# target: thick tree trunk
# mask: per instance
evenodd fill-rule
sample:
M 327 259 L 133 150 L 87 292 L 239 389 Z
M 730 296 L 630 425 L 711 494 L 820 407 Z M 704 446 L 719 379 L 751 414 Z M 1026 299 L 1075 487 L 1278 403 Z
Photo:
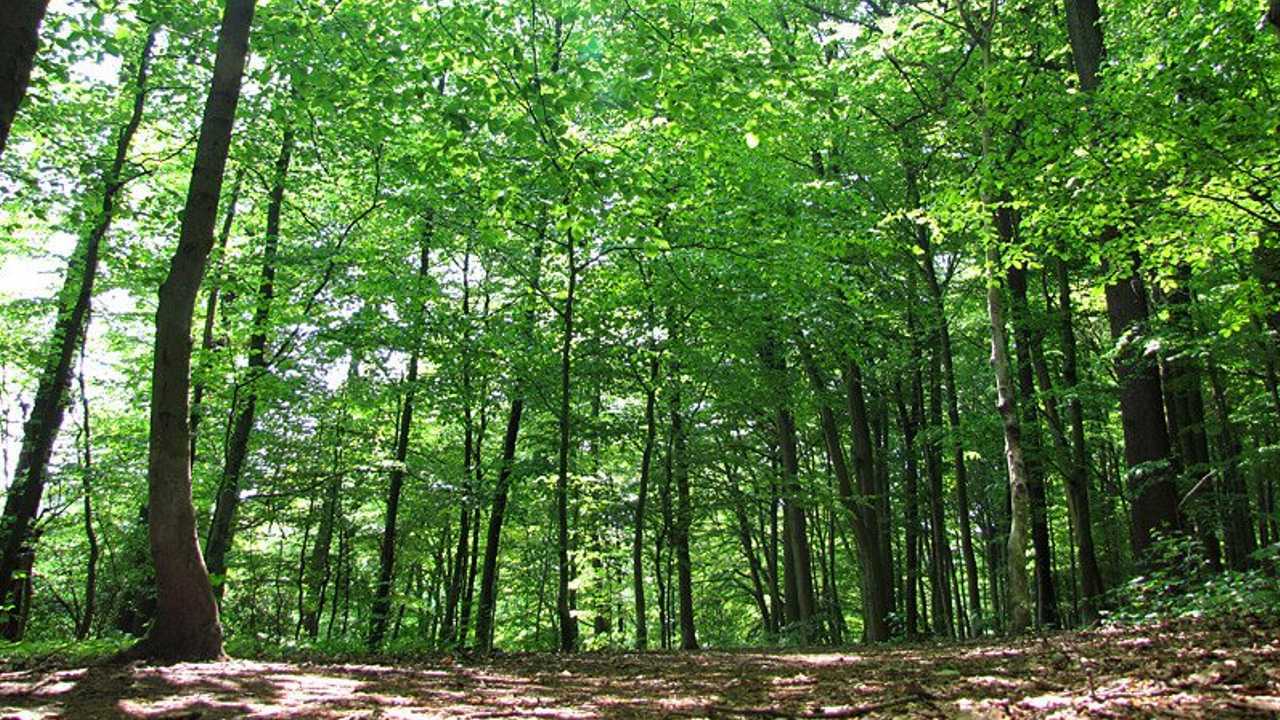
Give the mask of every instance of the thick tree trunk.
M 25 96 L 39 43 L 38 38 L 39 28 L 47 9 L 48 0 L 12 0 L 6 3 L 4 12 L 0 14 L 0 155 L 4 151 L 16 113 Z
M 273 183 L 269 199 L 261 271 L 252 331 L 249 341 L 246 377 L 241 381 L 246 393 L 234 421 L 225 453 L 225 461 L 205 550 L 205 563 L 214 585 L 215 594 L 220 602 L 226 585 L 227 557 L 234 539 L 236 515 L 240 501 L 242 476 L 256 415 L 258 396 L 254 387 L 268 372 L 266 351 L 271 309 L 275 292 L 275 278 L 285 184 L 294 144 L 293 129 L 285 129 L 276 163 Z
M 408 453 L 417 387 L 421 344 L 425 333 L 426 307 L 422 295 L 429 275 L 430 255 L 428 241 L 433 230 L 429 224 L 424 233 L 420 249 L 417 292 L 415 299 L 418 314 L 416 331 L 405 382 L 405 392 L 398 425 L 395 450 L 395 465 L 390 474 L 387 496 L 384 525 L 380 548 L 379 573 L 371 610 L 371 624 L 367 644 L 372 651 L 379 650 L 385 637 L 390 612 L 396 553 L 398 512 L 404 480 L 407 474 L 405 465 Z
M 157 603 L 155 621 L 137 649 L 140 654 L 167 659 L 210 659 L 222 657 L 222 634 L 217 606 L 197 538 L 191 483 L 188 394 L 190 385 L 191 329 L 194 304 L 212 246 L 214 227 L 254 11 L 254 0 L 227 0 L 218 42 L 211 89 L 205 107 L 190 184 L 181 223 L 180 242 L 160 291 L 156 323 L 149 448 L 149 535 L 156 576 Z
M 1171 449 L 1165 421 L 1158 371 L 1155 364 L 1143 358 L 1141 332 L 1148 316 L 1146 293 L 1140 273 L 1134 266 L 1126 276 L 1107 285 L 1105 291 L 1108 316 L 1112 337 L 1118 345 L 1115 364 L 1121 390 L 1120 407 L 1125 443 L 1125 454 L 1133 500 L 1131 504 L 1131 543 L 1134 557 L 1142 562 L 1150 546 L 1155 532 L 1175 530 L 1181 528 L 1176 495 L 1169 468 Z M 1068 34 L 1080 87 L 1086 93 L 1096 93 L 1099 85 L 1098 71 L 1105 53 L 1098 0 L 1064 0 Z M 1116 229 L 1103 232 L 1103 243 L 1116 235 Z
M 155 35 L 154 30 L 146 36 L 133 83 L 133 98 L 131 114 L 119 133 L 110 167 L 98 181 L 102 189 L 100 207 L 89 232 L 81 238 L 68 266 L 59 299 L 58 316 L 47 346 L 45 360 L 30 413 L 24 427 L 18 460 L 0 521 L 0 606 L 5 605 L 15 571 L 28 551 L 29 535 L 38 511 L 47 479 L 49 461 L 64 415 L 66 397 L 71 378 L 74 352 L 83 344 L 102 243 L 112 223 L 118 197 L 125 181 L 122 175 L 132 140 L 142 120 L 151 56 Z M 0 20 L 0 33 L 9 35 L 6 25 L 11 19 Z M 3 46 L 0 57 L 17 49 Z

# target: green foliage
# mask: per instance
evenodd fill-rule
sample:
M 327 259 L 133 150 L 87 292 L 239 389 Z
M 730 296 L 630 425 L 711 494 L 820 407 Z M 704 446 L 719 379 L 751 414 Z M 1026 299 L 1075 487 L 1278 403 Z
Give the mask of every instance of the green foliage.
M 1115 609 L 1105 614 L 1109 621 L 1120 623 L 1140 623 L 1172 618 L 1223 618 L 1255 616 L 1274 618 L 1280 615 L 1280 584 L 1276 583 L 1275 572 L 1280 555 L 1280 542 L 1255 551 L 1252 557 L 1255 567 L 1246 571 L 1211 572 L 1205 560 L 1203 547 L 1195 540 L 1187 537 L 1166 537 L 1157 542 L 1151 562 L 1155 569 L 1134 578 L 1114 592 Z

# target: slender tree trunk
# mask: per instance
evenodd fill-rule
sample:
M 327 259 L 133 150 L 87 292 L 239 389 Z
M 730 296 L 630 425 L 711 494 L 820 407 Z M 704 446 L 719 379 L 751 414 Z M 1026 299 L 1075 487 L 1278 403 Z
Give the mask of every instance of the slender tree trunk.
M 559 649 L 563 652 L 576 652 L 578 641 L 577 621 L 571 610 L 570 586 L 571 578 L 568 498 L 571 427 L 571 366 L 574 331 L 574 306 L 577 277 L 574 237 L 568 234 L 568 285 L 562 313 L 562 339 L 560 363 L 560 389 L 558 470 L 555 494 L 556 501 L 558 568 L 557 613 L 559 632 Z
M 675 522 L 672 529 L 672 545 L 676 555 L 677 575 L 677 589 L 681 642 L 681 649 L 698 650 L 695 627 L 692 591 L 692 564 L 690 554 L 690 529 L 692 518 L 689 478 L 689 463 L 687 447 L 687 438 L 681 404 L 681 383 L 679 365 L 673 362 L 671 368 L 671 391 L 672 459 L 676 493 L 676 509 Z
M 723 464 L 736 524 L 738 539 L 748 564 L 749 578 L 751 582 L 752 597 L 760 614 L 763 631 L 768 634 L 771 630 L 771 623 L 769 606 L 766 596 L 763 570 L 754 546 L 751 525 L 747 512 L 747 499 L 741 491 L 733 466 L 726 458 Z
M 216 347 L 215 333 L 216 321 L 221 290 L 219 281 L 216 277 L 208 290 L 201 342 L 201 351 L 208 356 Z M 190 420 L 190 450 L 193 466 L 197 460 L 198 440 L 198 427 L 204 415 L 203 401 L 206 388 L 205 380 L 198 368 L 195 374 L 192 393 Z M 219 251 L 224 253 L 233 227 L 242 179 L 242 171 L 238 170 L 235 177 L 220 233 L 217 242 Z M 226 264 L 224 254 L 222 266 Z
M 773 390 L 776 394 L 776 426 L 782 462 L 782 495 L 784 522 L 784 570 L 787 620 L 797 626 L 802 642 L 808 641 L 811 633 L 815 609 L 815 598 L 804 507 L 799 496 L 797 444 L 795 422 L 789 407 L 786 366 L 776 340 L 771 338 L 762 347 L 761 356 Z
M 1008 568 L 1009 629 L 1014 635 L 1026 630 L 1031 620 L 1031 605 L 1026 568 L 1027 522 L 1030 512 L 1026 473 L 1022 455 L 1020 431 L 1008 361 L 1001 291 L 994 274 L 1000 263 L 999 252 L 993 247 L 988 252 L 987 259 L 990 275 L 987 300 L 992 336 L 992 351 L 991 360 L 996 379 L 998 400 L 997 407 L 1001 415 L 1004 432 L 1005 452 L 1012 504 L 1007 564 Z M 997 222 L 1008 223 L 1008 218 L 1000 218 Z
M 1012 315 L 1018 373 L 1020 424 L 1031 514 L 1030 525 L 1035 556 L 1034 560 L 1038 624 L 1045 627 L 1058 627 L 1060 623 L 1056 587 L 1053 576 L 1050 536 L 1047 518 L 1048 508 L 1046 488 L 1046 475 L 1042 459 L 1043 443 L 1040 427 L 1033 363 L 1033 321 L 1028 299 L 1026 268 L 1019 265 L 1007 269 L 1007 280 L 1012 302 Z M 1016 242 L 1019 219 L 1014 211 L 1010 210 L 1007 215 L 1011 240 Z
M 1066 262 L 1059 258 L 1054 262 L 1059 304 L 1058 313 L 1063 356 L 1061 373 L 1067 395 L 1067 406 L 1070 437 L 1068 441 L 1052 390 L 1052 384 L 1038 339 L 1032 349 L 1045 404 L 1045 408 L 1064 467 L 1066 497 L 1073 528 L 1083 599 L 1081 610 L 1083 620 L 1088 623 L 1096 622 L 1103 597 L 1104 587 L 1095 552 L 1089 498 L 1088 466 L 1082 403 L 1078 393 L 1077 349 L 1073 324 L 1070 280 Z
M 903 438 L 903 451 L 905 466 L 903 481 L 905 497 L 903 501 L 903 518 L 905 538 L 905 580 L 904 585 L 905 631 L 909 640 L 919 635 L 919 613 L 917 599 L 920 546 L 918 495 L 919 474 L 916 447 L 916 439 L 920 409 L 915 402 L 916 393 L 919 389 L 919 371 L 914 374 L 912 411 L 908 411 L 901 386 L 897 386 L 898 419 Z
M 937 325 L 938 347 L 941 353 L 943 380 L 947 394 L 946 410 L 954 470 L 962 555 L 965 566 L 967 582 L 966 588 L 974 625 L 980 625 L 982 612 L 980 592 L 978 583 L 976 558 L 973 548 L 968 489 L 968 472 L 961 433 L 958 396 L 949 323 L 945 305 L 944 290 L 938 277 L 934 262 L 934 254 L 928 230 L 923 224 L 916 223 L 914 228 L 917 246 L 923 251 L 923 270 Z M 919 206 L 919 193 L 914 169 L 909 169 L 907 175 L 908 205 L 914 208 Z
M 933 609 L 933 630 L 935 635 L 949 636 L 954 634 L 953 614 L 946 572 L 950 550 L 946 529 L 941 451 L 942 405 L 941 372 L 941 360 L 934 333 L 934 350 L 931 354 L 929 373 L 929 434 L 925 449 L 926 469 L 929 481 L 931 562 L 930 567 L 930 586 Z
M 271 309 L 275 292 L 275 277 L 285 184 L 294 144 L 293 129 L 285 129 L 276 163 L 274 178 L 269 200 L 262 265 L 252 331 L 249 342 L 246 376 L 242 381 L 246 394 L 234 421 L 225 455 L 225 462 L 205 550 L 205 563 L 212 580 L 216 597 L 221 600 L 226 585 L 227 557 L 234 539 L 235 527 L 234 523 L 240 500 L 242 475 L 256 415 L 258 397 L 254 386 L 269 372 L 266 351 Z
M 428 226 L 424 231 L 420 249 L 417 292 L 415 296 L 417 307 L 416 331 L 405 382 L 405 392 L 397 432 L 395 451 L 395 465 L 390 474 L 386 505 L 384 527 L 380 548 L 379 573 L 371 610 L 372 619 L 367 644 L 372 651 L 379 650 L 385 637 L 391 608 L 392 587 L 394 579 L 399 503 L 406 473 L 406 463 L 410 440 L 417 387 L 421 344 L 425 334 L 426 308 L 423 296 L 430 264 L 429 240 L 433 230 L 428 219 Z
M 1222 494 L 1226 505 L 1224 538 L 1227 564 L 1231 569 L 1239 571 L 1248 569 L 1252 563 L 1251 555 L 1257 547 L 1251 517 L 1248 488 L 1239 467 L 1242 450 L 1237 430 L 1231 416 L 1229 400 L 1220 368 L 1211 363 L 1208 370 L 1218 423 L 1217 441 L 1222 457 Z
M 58 315 L 46 349 L 45 360 L 29 416 L 25 423 L 19 456 L 0 521 L 0 607 L 6 604 L 6 594 L 25 553 L 33 550 L 27 547 L 48 477 L 48 465 L 64 415 L 66 397 L 71 378 L 74 352 L 83 343 L 102 244 L 113 219 L 118 197 L 125 183 L 123 173 L 132 141 L 142 119 L 155 31 L 146 36 L 133 83 L 133 98 L 131 114 L 119 133 L 110 167 L 99 180 L 102 191 L 100 205 L 89 232 L 81 237 L 68 267 L 59 299 Z M 32 3 L 20 1 L 15 16 L 0 20 L 0 37 L 18 38 L 9 23 L 21 21 L 18 15 L 31 10 Z M 0 42 L 0 78 L 17 80 L 2 70 L 14 60 L 10 54 L 21 49 Z M 0 133 L 7 133 L 10 112 L 0 119 Z M 32 24 L 30 52 L 34 52 L 35 28 Z
M 209 659 L 222 657 L 222 634 L 217 606 L 197 538 L 191 483 L 188 394 L 190 386 L 191 329 L 194 304 L 212 246 L 215 221 L 254 12 L 254 0 L 227 0 L 218 42 L 211 89 L 205 107 L 188 194 L 182 218 L 179 244 L 159 293 L 156 324 L 149 449 L 149 535 L 156 576 L 157 601 L 156 616 L 149 633 L 136 649 L 141 654 L 168 659 Z
M 97 534 L 95 530 L 92 498 L 93 494 L 93 472 L 92 441 L 89 403 L 84 375 L 84 351 L 82 342 L 81 349 L 81 369 L 78 375 L 83 427 L 83 507 L 85 532 L 88 549 L 86 568 L 84 599 L 84 608 L 76 627 L 75 635 L 77 640 L 84 640 L 92 631 L 95 619 L 97 591 L 97 574 L 100 550 Z
M 502 457 L 486 534 L 485 554 L 481 574 L 481 588 L 477 613 L 476 630 L 477 647 L 483 651 L 491 650 L 493 639 L 493 620 L 495 607 L 498 551 L 508 498 L 518 436 L 523 409 L 524 399 L 518 396 L 511 401 L 503 447 Z
M 16 113 L 25 96 L 39 43 L 38 38 L 39 28 L 48 6 L 48 0 L 14 0 L 6 3 L 5 10 L 0 16 L 0 155 L 4 151 Z
M 886 577 L 883 553 L 879 546 L 880 532 L 875 508 L 873 468 L 870 467 L 870 440 L 860 378 L 856 365 L 850 361 L 851 369 L 845 372 L 854 427 L 854 451 L 858 485 L 855 489 L 831 406 L 825 399 L 829 392 L 828 385 L 802 338 L 800 342 L 801 357 L 817 398 L 821 424 L 829 462 L 838 482 L 838 492 L 854 532 L 861 567 L 864 631 L 867 642 L 887 641 L 889 634 L 888 617 L 892 610 L 886 603 L 885 585 L 892 582 Z
M 635 606 L 636 650 L 643 651 L 647 649 L 648 634 L 645 601 L 643 561 L 644 530 L 648 489 L 652 465 L 652 459 L 656 436 L 656 393 L 659 370 L 659 358 L 651 346 L 648 383 L 645 388 L 646 393 L 645 412 L 645 435 L 635 510 L 632 552 L 632 577 Z

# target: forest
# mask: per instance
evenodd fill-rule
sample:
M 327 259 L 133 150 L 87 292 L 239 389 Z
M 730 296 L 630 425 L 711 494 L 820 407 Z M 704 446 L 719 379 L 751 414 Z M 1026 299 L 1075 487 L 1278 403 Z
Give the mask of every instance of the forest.
M 1280 0 L 3 0 L 0 23 L 0 717 L 1272 717 L 1280 702 Z

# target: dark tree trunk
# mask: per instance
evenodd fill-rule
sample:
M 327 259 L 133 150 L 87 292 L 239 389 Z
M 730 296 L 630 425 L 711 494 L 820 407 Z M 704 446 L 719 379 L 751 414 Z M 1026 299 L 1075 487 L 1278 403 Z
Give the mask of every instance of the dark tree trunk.
M 559 649 L 563 652 L 576 652 L 578 641 L 578 625 L 571 606 L 570 587 L 571 582 L 569 512 L 568 504 L 572 398 L 571 393 L 571 366 L 574 331 L 574 306 L 577 277 L 574 236 L 570 233 L 567 239 L 568 259 L 568 284 L 562 314 L 562 331 L 560 361 L 560 387 L 558 469 L 555 492 L 557 524 L 558 576 L 557 599 L 557 616 L 559 631 Z
M 1032 347 L 1046 408 L 1064 466 L 1066 498 L 1074 532 L 1083 599 L 1081 610 L 1084 621 L 1091 623 L 1097 621 L 1105 586 L 1098 566 L 1094 545 L 1089 495 L 1088 469 L 1082 403 L 1078 394 L 1077 348 L 1073 324 L 1070 279 L 1065 261 L 1059 258 L 1055 262 L 1059 306 L 1058 311 L 1063 358 L 1062 363 L 1062 378 L 1068 397 L 1067 403 L 1070 441 L 1060 418 L 1052 390 L 1052 385 L 1038 337 Z
M 798 627 L 801 641 L 807 641 L 811 633 L 815 609 L 811 556 L 807 534 L 805 511 L 799 494 L 797 444 L 795 422 L 789 407 L 786 364 L 776 340 L 771 338 L 763 344 L 761 355 L 772 391 L 776 394 L 776 428 L 782 460 L 782 495 L 784 522 L 784 578 L 786 618 Z
M 193 466 L 197 460 L 198 440 L 198 429 L 204 414 L 203 403 L 206 385 L 199 368 L 197 368 L 193 384 L 190 419 L 190 450 Z M 221 290 L 218 277 L 208 290 L 201 342 L 201 351 L 208 354 L 216 348 L 215 329 Z M 242 171 L 237 171 L 217 242 L 220 251 L 225 252 L 235 217 L 242 179 Z M 226 267 L 224 256 L 222 267 Z
M 651 346 L 648 382 L 646 386 L 645 419 L 645 437 L 642 455 L 635 510 L 632 552 L 632 578 L 635 609 L 636 650 L 643 651 L 647 649 L 647 622 L 645 601 L 643 561 L 644 530 L 649 480 L 652 467 L 652 459 L 656 436 L 656 393 L 659 371 L 659 358 Z
M 692 564 L 690 554 L 690 530 L 692 518 L 689 478 L 688 442 L 681 404 L 681 384 L 679 365 L 673 362 L 670 375 L 671 387 L 672 464 L 676 491 L 676 505 L 675 522 L 672 528 L 672 546 L 676 555 L 677 575 L 677 589 L 681 643 L 681 648 L 685 650 L 695 650 L 699 647 L 696 637 L 692 591 Z
M 1222 468 L 1221 495 L 1226 506 L 1224 535 L 1227 565 L 1234 570 L 1240 571 L 1248 569 L 1252 563 L 1251 555 L 1257 549 L 1251 517 L 1248 488 L 1239 466 L 1242 450 L 1237 429 L 1231 417 L 1230 405 L 1225 384 L 1220 369 L 1211 363 L 1208 369 L 1215 407 L 1218 417 L 1217 445 L 1222 456 Z
M 191 483 L 188 394 L 190 386 L 191 330 L 195 300 L 213 243 L 213 232 L 254 12 L 254 0 L 227 0 L 218 42 L 211 89 L 205 107 L 190 184 L 181 223 L 179 244 L 159 293 L 156 326 L 149 443 L 149 535 L 156 576 L 157 603 L 155 621 L 137 649 L 140 654 L 167 659 L 214 659 L 222 656 L 222 633 L 217 606 L 197 538 Z
M 517 396 L 511 401 L 503 447 L 502 457 L 486 534 L 486 540 L 476 624 L 476 644 L 483 652 L 492 649 L 494 608 L 496 595 L 497 562 L 502 526 L 504 521 L 519 430 L 523 409 L 523 398 Z
M 912 405 L 909 411 L 900 384 L 896 389 L 899 423 L 903 438 L 903 451 L 905 466 L 903 481 L 904 494 L 903 505 L 903 518 L 905 538 L 905 580 L 904 584 L 905 630 L 908 639 L 915 638 L 919 633 L 919 613 L 917 597 L 920 551 L 920 528 L 918 498 L 919 473 L 916 440 L 921 410 L 919 405 L 920 379 L 918 370 L 913 372 L 912 391 Z
M 78 375 L 83 427 L 83 506 L 85 535 L 88 547 L 83 611 L 77 623 L 75 634 L 76 640 L 84 640 L 92 632 L 96 611 L 98 563 L 100 556 L 100 548 L 97 534 L 94 525 L 93 498 L 93 471 L 92 440 L 89 403 L 84 375 L 84 353 L 82 344 L 81 349 L 81 369 Z
M 405 393 L 398 423 L 395 451 L 395 466 L 390 475 L 387 496 L 384 526 L 380 547 L 379 574 L 371 610 L 371 625 L 367 643 L 371 651 L 379 650 L 385 637 L 391 608 L 391 598 L 394 579 L 399 504 L 406 472 L 405 463 L 408 455 L 418 378 L 420 348 L 425 332 L 426 309 L 423 297 L 430 264 L 429 240 L 433 229 L 428 219 L 428 225 L 424 232 L 420 249 L 417 292 L 415 296 L 417 307 L 416 331 L 405 382 Z
M 933 630 L 935 635 L 951 636 L 954 629 L 950 595 L 948 591 L 946 569 L 950 552 L 949 543 L 946 532 L 940 431 L 942 424 L 941 360 L 936 341 L 931 355 L 929 373 L 929 421 L 930 433 L 925 447 L 926 469 L 929 481 L 931 558 L 930 567 L 930 585 L 933 610 Z
M 38 45 L 39 28 L 48 6 L 48 0 L 11 0 L 0 15 L 0 155 L 4 151 L 14 118 L 26 93 Z
M 947 417 L 954 470 L 962 557 L 965 565 L 967 593 L 974 626 L 980 625 L 982 612 L 976 560 L 972 542 L 971 509 L 968 494 L 968 475 L 961 432 L 958 395 L 951 338 L 943 288 L 937 275 L 930 235 L 925 225 L 916 222 L 914 229 L 916 245 L 923 251 L 922 268 L 933 310 L 937 336 L 937 346 L 941 353 L 942 375 L 947 394 Z M 910 167 L 907 172 L 907 201 L 910 207 L 917 208 L 920 202 L 915 169 Z
M 276 163 L 273 183 L 269 199 L 261 271 L 252 331 L 249 341 L 246 375 L 240 383 L 246 393 L 234 421 L 225 454 L 225 461 L 205 550 L 205 563 L 212 580 L 216 597 L 221 600 L 226 585 L 227 557 L 234 539 L 235 521 L 241 494 L 241 479 L 256 415 L 258 397 L 254 386 L 269 372 L 266 351 L 271 309 L 275 292 L 275 278 L 285 184 L 294 144 L 294 132 L 286 128 Z
M 1134 557 L 1143 561 L 1156 532 L 1181 529 L 1177 495 L 1170 472 L 1171 448 L 1165 421 L 1158 370 L 1155 365 L 1142 357 L 1142 334 L 1148 315 L 1145 287 L 1137 268 L 1131 267 L 1127 276 L 1107 285 L 1105 291 L 1107 310 L 1112 337 L 1118 343 L 1115 364 L 1121 391 L 1120 406 L 1130 487 L 1133 497 L 1131 505 L 1131 541 Z M 1094 94 L 1099 86 L 1098 71 L 1105 53 L 1098 0 L 1064 0 L 1068 34 L 1080 87 L 1085 93 Z M 1110 228 L 1103 235 L 1102 242 L 1113 238 L 1118 232 Z
M 867 408 L 861 368 L 852 358 L 847 358 L 843 372 L 847 404 L 851 425 L 853 443 L 854 475 L 858 485 L 858 506 L 864 514 L 864 523 L 870 554 L 867 559 L 874 563 L 864 575 L 867 589 L 864 617 L 866 640 L 873 642 L 888 640 L 890 635 L 889 616 L 894 611 L 893 594 L 893 570 L 889 535 L 885 532 L 889 525 L 887 481 L 882 485 L 873 451 L 871 424 Z M 842 493 L 847 509 L 852 505 L 853 495 Z
M 37 515 L 47 478 L 49 461 L 63 418 L 75 351 L 83 343 L 102 244 L 113 220 L 117 199 L 126 181 L 122 175 L 132 140 L 142 120 L 150 62 L 155 35 L 153 30 L 146 37 L 134 80 L 131 116 L 119 132 L 110 167 L 99 180 L 102 190 L 99 209 L 89 232 L 81 238 L 68 267 L 59 299 L 59 312 L 50 338 L 31 411 L 23 429 L 23 437 L 13 481 L 7 492 L 3 515 L 0 519 L 0 606 L 5 605 L 14 574 L 26 552 L 32 525 Z M 0 32 L 10 35 L 9 19 L 0 20 Z M 1 44 L 0 55 L 7 55 L 17 48 Z M 34 52 L 34 27 L 30 52 Z M 19 2 L 24 7 L 33 3 Z
M 1010 293 L 1018 377 L 1018 386 L 1022 447 L 1031 514 L 1030 525 L 1034 559 L 1038 624 L 1045 627 L 1058 627 L 1060 623 L 1056 587 L 1053 575 L 1050 536 L 1047 517 L 1046 474 L 1042 456 L 1044 444 L 1041 432 L 1033 364 L 1034 324 L 1028 299 L 1026 267 L 1018 265 L 1008 269 L 1007 280 Z M 1005 211 L 1012 227 L 1011 234 L 1016 238 L 1018 217 L 1011 211 Z
M 1121 414 L 1125 443 L 1125 458 L 1129 471 L 1129 485 L 1132 493 L 1131 512 L 1131 543 L 1135 559 L 1143 561 L 1157 533 L 1181 529 L 1177 492 L 1172 479 L 1171 448 L 1165 417 L 1159 373 L 1156 364 L 1142 355 L 1142 330 L 1148 318 L 1145 286 L 1136 272 L 1127 281 L 1110 284 L 1106 289 L 1108 316 L 1112 337 L 1119 345 L 1116 357 L 1116 370 L 1121 390 Z
M 801 339 L 800 349 L 802 361 L 818 400 L 818 407 L 827 456 L 838 483 L 838 492 L 854 532 L 861 567 L 864 631 L 867 641 L 876 642 L 887 640 L 889 635 L 888 617 L 892 610 L 886 603 L 885 585 L 892 582 L 885 574 L 884 556 L 879 541 L 881 537 L 874 495 L 874 471 L 871 466 L 870 442 L 865 405 L 857 366 L 850 361 L 851 369 L 845 371 L 854 432 L 854 449 L 857 490 L 849 469 L 831 405 L 826 399 L 831 390 L 807 347 Z

